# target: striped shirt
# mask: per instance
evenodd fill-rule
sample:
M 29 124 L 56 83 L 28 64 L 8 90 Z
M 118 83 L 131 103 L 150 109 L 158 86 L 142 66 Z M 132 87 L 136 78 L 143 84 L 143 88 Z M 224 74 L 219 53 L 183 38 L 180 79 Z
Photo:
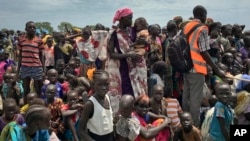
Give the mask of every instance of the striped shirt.
M 165 98 L 168 104 L 167 105 L 167 114 L 170 119 L 171 117 L 172 122 L 171 123 L 172 128 L 174 129 L 179 126 L 180 126 L 180 120 L 178 114 L 179 113 L 183 112 L 182 111 L 182 109 L 177 99 L 173 98 Z
M 37 37 L 35 37 L 31 40 L 30 40 L 25 37 L 22 38 L 21 37 L 17 46 L 17 48 L 21 53 L 21 65 L 24 66 L 33 67 L 37 67 L 42 66 L 41 60 L 40 60 L 39 56 L 39 52 L 41 52 L 44 48 L 43 43 L 41 39 Z

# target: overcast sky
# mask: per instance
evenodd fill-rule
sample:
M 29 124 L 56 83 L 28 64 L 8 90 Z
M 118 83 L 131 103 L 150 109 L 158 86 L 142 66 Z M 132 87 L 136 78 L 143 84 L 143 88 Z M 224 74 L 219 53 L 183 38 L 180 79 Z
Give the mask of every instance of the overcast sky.
M 64 21 L 69 22 L 73 25 L 81 27 L 88 25 L 94 25 L 97 23 L 101 23 L 106 26 L 111 27 L 114 14 L 116 10 L 122 7 L 130 7 L 134 12 L 134 19 L 138 17 L 145 17 L 149 24 L 159 23 L 162 26 L 166 25 L 167 21 L 171 19 L 175 16 L 179 15 L 186 19 L 192 16 L 192 9 L 197 5 L 202 5 L 206 7 L 208 12 L 207 16 L 212 18 L 216 21 L 220 21 L 223 24 L 233 24 L 237 23 L 246 25 L 246 29 L 250 29 L 250 0 L 0 0 L 0 29 L 4 28 L 18 30 L 24 30 L 25 23 L 28 21 L 41 22 L 45 21 L 50 22 L 55 30 L 57 30 L 57 25 Z

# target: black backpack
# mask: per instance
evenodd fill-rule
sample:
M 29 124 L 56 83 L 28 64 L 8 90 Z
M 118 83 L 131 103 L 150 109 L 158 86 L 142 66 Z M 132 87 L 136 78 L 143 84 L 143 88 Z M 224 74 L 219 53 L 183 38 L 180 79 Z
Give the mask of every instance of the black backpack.
M 172 42 L 169 45 L 167 51 L 169 59 L 171 65 L 177 72 L 182 73 L 186 73 L 190 71 L 193 67 L 193 63 L 191 58 L 190 47 L 188 40 L 189 37 L 192 32 L 202 25 L 203 24 L 198 24 L 194 26 L 186 35 L 183 33 Z

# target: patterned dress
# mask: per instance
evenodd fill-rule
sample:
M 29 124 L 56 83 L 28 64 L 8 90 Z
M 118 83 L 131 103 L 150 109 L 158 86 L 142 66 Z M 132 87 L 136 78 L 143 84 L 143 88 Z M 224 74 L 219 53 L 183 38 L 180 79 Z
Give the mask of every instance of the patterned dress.
M 119 60 L 115 59 L 111 59 L 109 55 L 107 55 L 107 58 L 105 66 L 105 70 L 109 73 L 110 77 L 109 96 L 110 94 L 111 103 L 114 113 L 118 110 L 119 101 L 120 97 L 124 94 L 130 94 L 136 97 L 139 95 L 143 94 L 147 94 L 147 70 L 146 63 L 144 57 L 140 57 L 142 58 L 134 63 L 137 65 L 133 65 L 133 60 L 130 59 L 132 58 L 121 59 Z M 115 44 L 114 51 L 115 53 L 124 54 L 130 53 L 133 52 L 132 48 L 128 45 L 132 44 L 132 40 L 130 34 L 128 34 L 128 32 L 118 29 L 116 31 L 116 39 L 114 39 L 114 46 Z M 110 38 L 112 34 L 113 36 L 114 31 L 111 31 L 109 37 Z

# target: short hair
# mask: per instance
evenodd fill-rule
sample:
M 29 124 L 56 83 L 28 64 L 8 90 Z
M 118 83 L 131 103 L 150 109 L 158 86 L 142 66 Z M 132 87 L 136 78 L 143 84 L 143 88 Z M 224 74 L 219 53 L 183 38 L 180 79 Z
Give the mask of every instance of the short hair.
M 25 119 L 26 123 L 28 126 L 31 125 L 32 122 L 36 120 L 38 120 L 44 118 L 44 114 L 43 116 L 45 110 L 48 110 L 48 108 L 44 106 L 40 105 L 31 105 L 28 109 L 26 113 L 25 114 Z
M 201 13 L 207 13 L 207 11 L 205 7 L 201 5 L 198 5 L 194 7 L 193 12 L 194 17 L 199 17 Z
M 149 97 L 147 95 L 143 94 L 141 95 L 137 97 L 136 96 L 135 103 L 134 105 L 137 106 L 140 104 L 138 103 L 148 103 L 149 105 Z
M 3 109 L 4 109 L 8 106 L 6 105 L 13 104 L 17 106 L 16 100 L 12 98 L 5 98 L 7 99 L 3 100 Z
M 35 22 L 31 21 L 28 21 L 29 22 L 26 22 L 25 27 L 26 29 L 28 25 Z
M 105 74 L 105 75 L 109 76 L 109 73 L 107 71 L 101 70 L 95 70 L 93 74 L 93 80 L 97 80 L 95 79 L 97 78 L 101 75 Z

